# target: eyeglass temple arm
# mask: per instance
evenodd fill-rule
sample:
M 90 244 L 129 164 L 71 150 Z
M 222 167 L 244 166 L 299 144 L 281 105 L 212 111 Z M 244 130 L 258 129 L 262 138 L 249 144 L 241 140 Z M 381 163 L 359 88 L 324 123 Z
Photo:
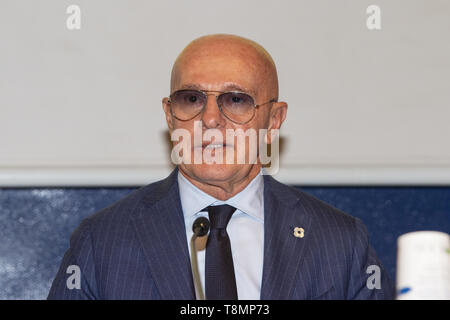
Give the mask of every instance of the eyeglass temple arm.
M 278 98 L 274 98 L 264 103 L 259 104 L 255 105 L 255 108 L 259 108 L 258 107 L 266 104 L 271 103 L 277 102 Z

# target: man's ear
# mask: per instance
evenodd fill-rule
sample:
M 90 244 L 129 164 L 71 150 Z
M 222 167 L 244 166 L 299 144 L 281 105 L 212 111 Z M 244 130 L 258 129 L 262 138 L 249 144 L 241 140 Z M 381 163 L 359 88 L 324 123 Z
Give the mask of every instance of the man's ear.
M 287 111 L 288 106 L 286 102 L 277 102 L 272 105 L 270 112 L 270 114 L 269 123 L 267 137 L 266 136 L 267 141 L 266 141 L 269 145 L 271 142 L 271 137 L 270 130 L 275 129 L 279 130 L 286 117 Z
M 174 127 L 172 114 L 170 108 L 169 98 L 166 97 L 162 99 L 162 106 L 165 114 L 166 120 L 169 130 L 170 134 L 172 132 Z

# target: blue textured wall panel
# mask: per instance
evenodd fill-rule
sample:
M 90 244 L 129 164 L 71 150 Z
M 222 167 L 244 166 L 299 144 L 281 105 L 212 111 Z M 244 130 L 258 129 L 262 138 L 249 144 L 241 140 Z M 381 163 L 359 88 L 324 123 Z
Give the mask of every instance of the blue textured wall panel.
M 395 279 L 397 239 L 400 235 L 411 231 L 428 230 L 442 231 L 448 233 L 450 232 L 450 187 L 422 187 L 418 188 L 406 187 L 334 187 L 332 188 L 300 188 L 303 190 L 353 216 L 360 218 L 368 228 L 371 244 L 375 249 L 378 256 L 392 278 Z
M 0 189 L 0 299 L 42 299 L 46 297 L 63 255 L 69 244 L 69 239 L 71 234 L 83 218 L 111 204 L 130 193 L 135 188 L 40 188 L 38 189 Z M 395 188 L 375 187 L 329 187 L 323 188 L 309 187 L 301 189 L 354 216 L 361 218 L 368 228 L 372 244 L 393 279 L 395 275 L 396 241 L 398 236 L 409 231 L 426 230 L 450 231 L 450 187 L 426 187 L 422 188 L 404 187 Z

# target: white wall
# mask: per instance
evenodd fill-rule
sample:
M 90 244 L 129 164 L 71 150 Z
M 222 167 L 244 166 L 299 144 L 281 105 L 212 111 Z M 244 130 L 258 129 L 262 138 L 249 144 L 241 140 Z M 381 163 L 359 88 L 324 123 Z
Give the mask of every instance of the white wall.
M 288 118 L 281 132 L 285 140 L 278 179 L 288 183 L 303 184 L 450 184 L 450 44 L 448 40 L 450 27 L 450 4 L 448 0 L 347 1 L 325 0 L 321 1 L 201 0 L 158 1 L 58 0 L 33 1 L 0 0 L 0 186 L 89 185 L 140 185 L 165 177 L 171 168 L 160 99 L 168 94 L 170 70 L 175 57 L 188 42 L 201 35 L 213 33 L 231 33 L 254 39 L 270 52 L 277 63 L 280 81 L 280 99 L 289 102 Z M 371 31 L 366 28 L 366 7 L 376 3 L 381 9 L 381 30 Z M 81 7 L 81 30 L 66 29 L 66 7 L 75 3 Z

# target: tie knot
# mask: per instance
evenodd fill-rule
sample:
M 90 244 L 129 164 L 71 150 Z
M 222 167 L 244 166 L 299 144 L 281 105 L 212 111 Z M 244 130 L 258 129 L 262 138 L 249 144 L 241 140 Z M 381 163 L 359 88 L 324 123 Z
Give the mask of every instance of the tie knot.
M 233 207 L 229 205 L 220 205 L 216 206 L 209 206 L 206 208 L 208 212 L 210 223 L 210 228 L 213 229 L 226 229 L 228 223 L 233 213 L 235 212 L 236 208 Z

